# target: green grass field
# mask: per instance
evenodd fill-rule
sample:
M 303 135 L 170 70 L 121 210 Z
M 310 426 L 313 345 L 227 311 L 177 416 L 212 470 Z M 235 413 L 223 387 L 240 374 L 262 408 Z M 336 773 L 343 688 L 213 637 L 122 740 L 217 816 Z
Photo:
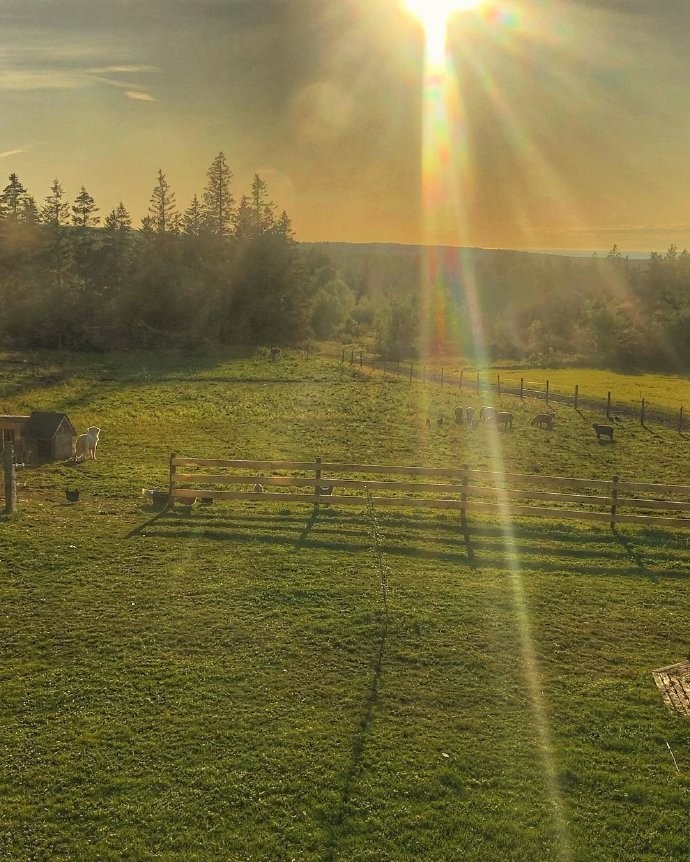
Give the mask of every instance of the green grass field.
M 590 423 L 602 417 L 556 405 L 556 431 L 548 433 L 528 425 L 539 405 L 507 397 L 501 403 L 515 413 L 515 430 L 500 435 L 501 451 L 492 453 L 484 430 L 451 423 L 458 392 L 401 380 L 361 379 L 336 361 L 286 354 L 281 364 L 250 358 L 157 356 L 41 357 L 32 365 L 2 364 L 0 413 L 65 410 L 80 431 L 93 423 L 103 428 L 96 461 L 19 468 L 19 512 L 0 521 L 0 635 L 3 655 L 0 709 L 0 858 L 10 860 L 337 860 L 341 862 L 428 860 L 654 861 L 690 859 L 690 723 L 665 709 L 650 670 L 690 658 L 690 531 L 596 528 L 538 520 L 501 525 L 472 517 L 469 548 L 449 513 L 362 509 L 255 503 L 157 510 L 142 502 L 141 489 L 166 484 L 169 455 L 454 465 L 554 475 L 690 483 L 690 436 L 622 419 L 614 446 L 597 444 Z M 81 489 L 79 504 L 66 503 L 65 487 Z M 467 392 L 461 402 L 480 406 Z

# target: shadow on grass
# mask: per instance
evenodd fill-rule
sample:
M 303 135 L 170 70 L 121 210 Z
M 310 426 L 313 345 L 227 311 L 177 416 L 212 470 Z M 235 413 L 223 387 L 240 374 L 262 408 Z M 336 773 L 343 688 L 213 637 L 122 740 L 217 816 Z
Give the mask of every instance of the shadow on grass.
M 687 550 L 681 540 L 661 531 L 639 531 L 632 537 L 618 531 L 585 532 L 573 530 L 564 525 L 515 523 L 510 543 L 506 542 L 506 531 L 498 525 L 468 525 L 464 530 L 458 522 L 379 515 L 379 522 L 387 536 L 381 551 L 392 557 L 449 563 L 464 569 L 490 568 L 502 571 L 512 568 L 511 560 L 516 551 L 522 570 L 567 575 L 571 573 L 605 577 L 635 576 L 656 580 L 660 577 L 690 578 L 690 554 L 685 569 L 678 569 L 678 554 Z M 276 514 L 248 511 L 240 515 L 223 511 L 163 510 L 128 534 L 128 538 L 140 535 L 169 540 L 225 542 L 229 544 L 252 543 L 288 548 L 298 553 L 312 549 L 346 553 L 364 553 L 372 547 L 369 531 L 362 513 L 349 517 L 333 511 L 324 512 L 314 507 L 306 521 L 298 513 Z
M 349 764 L 345 772 L 339 801 L 334 815 L 327 828 L 327 839 L 323 858 L 324 862 L 332 862 L 336 857 L 338 834 L 346 816 L 353 783 L 360 770 L 364 748 L 379 697 L 379 690 L 384 654 L 388 632 L 388 618 L 384 615 L 383 626 L 373 668 L 371 684 L 363 706 L 362 714 L 353 738 Z

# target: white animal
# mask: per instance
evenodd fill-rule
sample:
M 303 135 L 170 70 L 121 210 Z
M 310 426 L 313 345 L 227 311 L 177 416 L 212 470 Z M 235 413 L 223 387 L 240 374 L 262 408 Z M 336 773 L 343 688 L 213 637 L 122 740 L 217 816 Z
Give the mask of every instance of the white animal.
M 90 426 L 87 430 L 86 434 L 87 444 L 87 452 L 91 459 L 96 459 L 96 448 L 99 441 L 100 428 L 96 426 Z
M 75 443 L 74 460 L 83 460 L 86 456 L 88 451 L 87 446 L 87 434 L 85 433 L 78 436 Z

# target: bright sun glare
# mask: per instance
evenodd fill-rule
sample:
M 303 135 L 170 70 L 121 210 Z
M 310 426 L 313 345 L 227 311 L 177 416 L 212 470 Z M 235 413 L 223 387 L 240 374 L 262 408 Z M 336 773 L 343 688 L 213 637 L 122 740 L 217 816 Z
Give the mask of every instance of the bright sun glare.
M 427 48 L 435 53 L 444 48 L 445 42 L 445 35 L 448 19 L 455 13 L 478 8 L 485 0 L 405 0 L 405 6 L 420 22 L 424 28 L 427 44 Z

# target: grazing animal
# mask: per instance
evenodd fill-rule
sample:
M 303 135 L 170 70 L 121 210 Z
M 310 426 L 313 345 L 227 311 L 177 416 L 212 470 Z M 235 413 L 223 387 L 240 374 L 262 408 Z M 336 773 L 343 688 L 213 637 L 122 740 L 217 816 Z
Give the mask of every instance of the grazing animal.
M 593 423 L 593 429 L 595 430 L 596 434 L 598 440 L 604 437 L 608 437 L 612 443 L 613 439 L 614 430 L 613 426 L 603 424 Z
M 427 417 L 426 422 L 427 427 L 430 427 L 431 425 L 431 421 L 429 417 Z
M 86 443 L 87 453 L 90 458 L 94 460 L 96 459 L 96 448 L 99 442 L 100 428 L 96 426 L 90 426 L 86 432 Z
M 444 422 L 444 419 L 441 415 L 437 420 L 437 424 L 439 427 L 443 426 Z
M 280 360 L 281 356 L 281 349 L 276 347 L 272 347 L 270 353 L 271 361 L 276 362 Z
M 254 493 L 263 493 L 265 489 L 263 485 L 259 483 L 256 483 L 253 489 Z
M 480 409 L 480 421 L 486 422 L 496 415 L 496 408 L 484 405 Z
M 503 425 L 504 429 L 510 428 L 512 431 L 513 415 L 511 412 L 505 411 L 500 411 L 495 413 L 495 421 L 497 425 Z
M 85 433 L 78 436 L 75 443 L 75 448 L 73 456 L 74 460 L 83 460 L 87 455 L 88 450 L 87 445 L 87 434 Z
M 463 424 L 465 417 L 465 407 L 457 406 L 454 411 L 456 424 Z
M 549 430 L 553 430 L 554 424 L 554 419 L 553 415 L 549 414 L 538 414 L 531 420 L 531 424 L 537 426 L 541 427 L 545 427 Z
M 331 496 L 333 492 L 334 487 L 331 483 L 330 485 L 324 485 L 316 486 L 315 491 L 318 497 L 325 496 Z M 328 506 L 328 503 L 324 503 L 323 505 Z
M 66 489 L 65 492 L 66 498 L 69 503 L 76 503 L 79 499 L 80 494 L 79 490 L 73 489 Z

